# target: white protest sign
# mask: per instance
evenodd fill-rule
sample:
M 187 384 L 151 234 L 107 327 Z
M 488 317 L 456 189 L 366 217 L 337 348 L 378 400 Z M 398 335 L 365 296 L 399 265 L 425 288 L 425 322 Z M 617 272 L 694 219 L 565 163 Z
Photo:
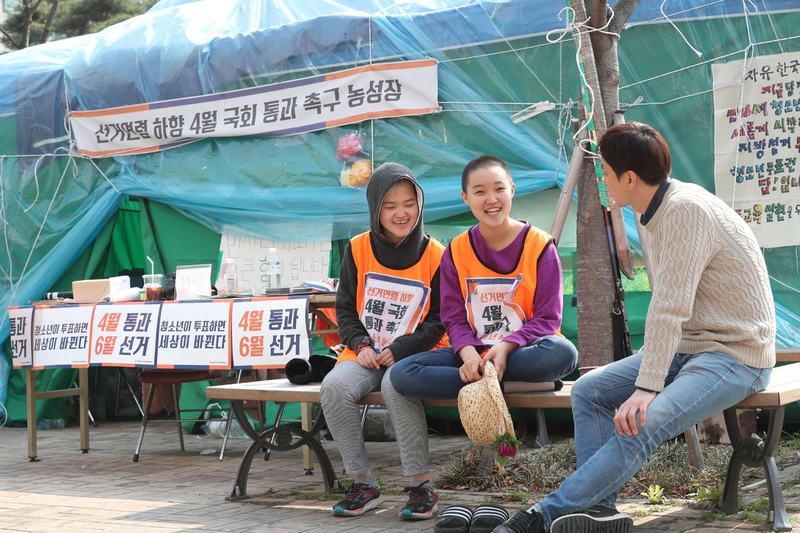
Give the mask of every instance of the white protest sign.
M 33 368 L 38 369 L 64 367 L 80 368 L 89 366 L 89 342 L 90 326 L 94 309 L 93 305 L 48 306 L 38 307 L 34 315 L 34 331 Z
M 33 366 L 33 324 L 34 306 L 11 306 L 9 310 L 10 339 L 12 351 L 12 366 L 16 369 Z
M 288 361 L 295 358 L 307 359 L 311 354 L 311 341 L 309 327 L 309 296 L 290 296 L 273 298 L 257 298 L 241 300 L 234 300 L 231 319 L 233 358 L 233 366 L 238 369 L 259 368 L 283 368 Z
M 207 368 L 230 369 L 230 332 L 229 323 L 231 307 L 231 300 L 210 300 L 206 301 L 180 302 L 163 301 L 160 317 L 157 362 L 157 368 Z
M 714 99 L 715 181 L 716 195 L 737 211 L 753 231 L 762 248 L 800 245 L 800 168 L 797 164 L 800 151 L 800 52 L 768 56 L 747 56 L 747 62 L 737 61 L 712 65 Z
M 226 236 L 222 236 L 220 244 L 220 253 L 222 263 L 229 257 L 234 259 L 237 269 L 240 290 L 252 288 L 254 296 L 262 295 L 267 285 L 267 256 L 270 248 L 275 247 L 282 264 L 282 285 L 286 287 L 298 287 L 305 281 L 310 281 L 328 278 L 331 247 L 331 242 L 285 243 L 275 241 Z M 219 280 L 216 287 L 223 287 Z
M 161 308 L 161 302 L 139 302 L 135 303 L 97 303 L 91 327 L 91 364 L 128 367 L 153 367 L 155 364 L 159 315 Z
M 200 265 L 190 265 L 178 266 L 176 270 L 175 287 L 175 298 L 178 300 L 196 299 L 202 296 L 211 296 L 211 264 L 202 264 Z

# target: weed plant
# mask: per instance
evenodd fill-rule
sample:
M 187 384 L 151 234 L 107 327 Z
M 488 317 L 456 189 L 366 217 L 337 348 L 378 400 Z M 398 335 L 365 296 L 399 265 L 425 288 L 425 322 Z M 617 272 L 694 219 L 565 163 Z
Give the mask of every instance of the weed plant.
M 475 445 L 464 448 L 461 453 L 442 465 L 436 485 L 449 489 L 500 492 L 512 494 L 526 493 L 543 495 L 556 489 L 564 479 L 574 471 L 576 464 L 573 439 L 557 442 L 545 448 L 520 448 L 519 454 L 502 467 L 496 464 L 487 472 L 478 468 L 482 446 Z M 632 479 L 621 488 L 620 497 L 638 498 L 642 492 L 648 492 L 653 485 L 663 489 L 663 498 L 707 500 L 719 499 L 732 449 L 729 445 L 700 444 L 705 466 L 700 471 L 691 465 L 688 449 L 683 439 L 674 439 L 661 444 Z M 800 434 L 783 438 L 774 458 L 780 469 L 800 462 Z M 763 471 L 759 468 L 744 467 L 740 478 L 742 485 L 748 485 L 763 478 Z

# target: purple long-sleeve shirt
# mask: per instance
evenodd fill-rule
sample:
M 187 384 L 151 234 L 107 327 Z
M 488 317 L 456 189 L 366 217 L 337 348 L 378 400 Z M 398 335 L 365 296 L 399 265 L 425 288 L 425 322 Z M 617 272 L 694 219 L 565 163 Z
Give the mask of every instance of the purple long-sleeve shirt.
M 546 335 L 551 335 L 561 327 L 563 307 L 563 285 L 561 263 L 555 244 L 551 242 L 546 246 L 537 263 L 537 284 L 534 296 L 534 314 L 519 330 L 508 336 L 504 340 L 526 346 Z M 440 271 L 441 319 L 446 329 L 455 354 L 463 347 L 472 345 L 481 353 L 486 347 L 475 334 L 468 321 L 464 298 L 462 294 L 457 272 L 452 257 L 450 247 L 447 247 L 441 259 Z M 522 231 L 508 247 L 500 251 L 494 251 L 488 246 L 477 225 L 469 230 L 479 258 L 487 267 L 500 272 L 507 272 L 512 270 L 523 246 L 526 231 Z M 526 221 L 526 228 L 530 226 Z

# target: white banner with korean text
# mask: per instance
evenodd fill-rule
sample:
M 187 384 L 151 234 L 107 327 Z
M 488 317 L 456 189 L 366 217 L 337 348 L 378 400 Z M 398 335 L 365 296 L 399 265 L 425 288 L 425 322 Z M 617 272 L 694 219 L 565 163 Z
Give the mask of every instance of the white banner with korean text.
M 768 248 L 800 245 L 800 170 L 797 165 L 800 148 L 800 52 L 748 58 L 747 64 L 737 61 L 712 65 L 714 101 L 715 179 L 716 195 L 737 211 L 753 231 L 761 247 Z
M 135 303 L 97 303 L 92 321 L 91 334 L 91 366 L 155 367 L 159 318 L 161 307 L 161 302 L 137 302 Z
M 234 300 L 231 318 L 233 362 L 234 368 L 283 368 L 288 361 L 295 358 L 302 358 L 307 360 L 311 353 L 311 342 L 309 326 L 309 296 L 289 296 L 284 298 L 256 298 L 244 300 Z
M 90 326 L 94 310 L 94 305 L 74 305 L 70 306 L 45 306 L 37 307 L 34 313 L 33 331 L 34 335 L 33 354 L 33 369 L 55 368 L 62 367 L 84 368 L 89 366 L 89 348 Z
M 153 152 L 182 145 L 201 138 L 251 135 L 274 136 L 297 134 L 373 119 L 426 114 L 439 110 L 437 64 L 433 59 L 376 64 L 268 85 L 206 95 L 92 111 L 74 111 L 70 113 L 70 124 L 80 153 L 92 157 Z
M 33 327 L 34 306 L 10 306 L 9 311 L 10 340 L 12 352 L 12 365 L 15 369 L 31 367 L 33 363 L 33 346 L 34 342 Z
M 230 346 L 229 323 L 231 307 L 231 300 L 208 300 L 187 302 L 163 301 L 159 323 L 157 362 L 157 368 L 195 368 L 230 369 Z

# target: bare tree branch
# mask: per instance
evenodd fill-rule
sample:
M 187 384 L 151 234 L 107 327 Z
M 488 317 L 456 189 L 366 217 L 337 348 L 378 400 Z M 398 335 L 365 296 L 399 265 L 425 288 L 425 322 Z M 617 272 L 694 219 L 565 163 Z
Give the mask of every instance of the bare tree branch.
M 45 43 L 50 33 L 51 28 L 53 24 L 60 0 L 53 0 L 49 14 L 42 33 L 41 39 L 41 43 Z
M 20 46 L 6 30 L 1 27 L 0 28 L 0 32 L 18 49 L 20 49 Z
M 614 17 L 608 30 L 614 33 L 619 34 L 622 28 L 629 18 L 640 2 L 640 0 L 619 0 L 614 8 Z

